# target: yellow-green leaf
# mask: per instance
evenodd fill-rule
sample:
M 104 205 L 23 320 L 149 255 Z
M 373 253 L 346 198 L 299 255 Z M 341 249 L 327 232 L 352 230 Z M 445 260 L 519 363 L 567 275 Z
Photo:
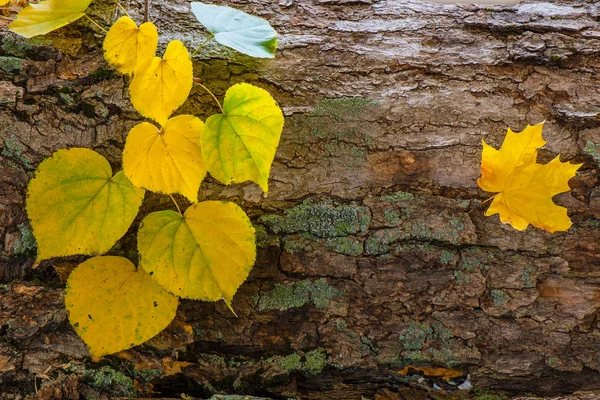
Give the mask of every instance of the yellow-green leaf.
M 66 307 L 69 313 L 69 319 L 75 330 L 88 346 L 90 352 L 95 361 L 103 356 L 121 351 L 143 343 L 162 331 L 174 318 L 179 300 L 159 285 L 144 271 L 137 268 L 128 260 L 121 257 L 103 256 L 89 259 L 78 266 L 71 274 L 68 280 L 65 298 Z
M 123 74 L 132 74 L 136 68 L 143 69 L 147 67 L 151 62 L 155 55 L 158 43 L 158 34 L 156 26 L 151 22 L 145 22 L 138 28 L 135 22 L 127 16 L 123 16 L 116 21 L 109 30 L 103 43 L 104 57 L 109 64 Z
M 9 26 L 9 30 L 28 38 L 45 34 L 71 23 L 84 16 L 85 11 L 93 0 L 44 0 L 37 4 L 30 4 L 19 12 L 17 19 Z
M 249 84 L 242 83 L 233 86 L 227 91 L 223 106 L 223 114 L 217 114 L 207 118 L 205 130 L 201 138 L 202 151 L 205 163 L 211 175 L 224 184 L 235 182 L 253 181 L 259 185 L 266 194 L 268 190 L 268 179 L 271 167 L 280 138 L 284 122 L 282 111 L 267 91 Z
M 100 254 L 109 250 L 126 232 L 136 216 L 144 195 L 144 190 L 135 187 L 127 179 L 122 171 L 112 176 L 112 170 L 106 159 L 92 150 L 80 148 L 65 150 L 59 150 L 40 164 L 35 177 L 30 182 L 28 187 L 27 210 L 38 246 L 37 261 L 53 257 L 81 254 Z
M 202 157 L 200 145 L 200 137 L 204 128 L 204 123 L 197 117 L 190 115 L 181 115 L 168 120 L 162 130 L 147 122 L 136 125 L 129 133 L 125 146 L 123 156 L 123 165 L 125 174 L 134 185 L 150 190 L 169 194 L 174 193 L 179 193 L 196 203 L 199 187 L 206 174 L 206 170 Z
M 138 112 L 143 116 L 154 120 L 163 126 L 173 112 L 185 102 L 192 87 L 193 69 L 189 53 L 181 41 L 175 40 L 169 43 L 162 59 L 155 56 L 148 67 L 137 72 L 134 76 L 129 88 L 132 103 Z
M 240 207 L 233 203 L 214 201 L 208 201 L 196 204 L 187 209 L 183 216 L 173 211 L 163 211 L 150 214 L 143 220 L 138 235 L 138 247 L 141 257 L 140 266 L 150 273 L 159 284 L 178 296 L 209 301 L 215 301 L 223 298 L 229 305 L 238 288 L 246 279 L 255 261 L 256 253 L 254 229 L 249 219 Z

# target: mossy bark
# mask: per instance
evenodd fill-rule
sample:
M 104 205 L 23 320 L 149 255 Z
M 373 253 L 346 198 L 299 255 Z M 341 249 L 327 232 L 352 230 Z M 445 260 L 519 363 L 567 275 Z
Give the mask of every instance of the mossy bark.
M 127 80 L 113 73 L 102 59 L 101 37 L 84 21 L 65 28 L 43 40 L 25 41 L 3 30 L 0 40 L 0 398 L 34 398 L 37 386 L 40 398 L 101 398 L 121 396 L 208 397 L 223 393 L 282 399 L 502 399 L 530 393 L 548 396 L 600 389 L 600 274 L 600 189 L 598 182 L 600 151 L 600 6 L 593 0 L 554 1 L 526 0 L 516 8 L 433 5 L 418 1 L 295 1 L 237 0 L 226 3 L 267 18 L 281 34 L 275 60 L 252 60 L 210 42 L 194 60 L 195 74 L 220 97 L 232 83 L 249 82 L 267 89 L 284 109 L 286 123 L 271 175 L 268 198 L 253 183 L 223 187 L 210 178 L 201 186 L 200 199 L 226 199 L 240 204 L 251 217 L 258 231 L 259 257 L 251 275 L 233 299 L 236 319 L 223 303 L 181 302 L 175 322 L 163 333 L 136 349 L 92 363 L 85 347 L 69 325 L 63 303 L 65 276 L 81 258 L 50 260 L 33 269 L 35 246 L 24 209 L 27 183 L 40 161 L 59 148 L 82 146 L 101 152 L 119 170 L 127 131 L 141 120 L 128 100 Z M 572 191 L 555 199 L 568 208 L 574 224 L 569 232 L 550 234 L 532 228 L 520 233 L 483 214 L 488 195 L 477 188 L 482 140 L 498 147 L 508 126 L 517 131 L 545 120 L 546 145 L 539 158 L 543 163 L 561 153 L 561 160 L 585 163 L 571 183 Z M 151 16 L 160 29 L 162 49 L 170 39 L 182 39 L 192 49 L 206 38 L 184 0 L 154 1 Z M 193 113 L 205 118 L 219 110 L 210 96 L 196 87 L 179 113 Z M 135 224 L 150 211 L 174 207 L 168 197 L 149 194 Z M 110 252 L 137 260 L 134 229 Z M 93 11 L 108 25 L 112 8 L 102 5 Z M 139 21 L 143 2 L 128 5 Z M 598 398 L 596 393 L 572 398 Z

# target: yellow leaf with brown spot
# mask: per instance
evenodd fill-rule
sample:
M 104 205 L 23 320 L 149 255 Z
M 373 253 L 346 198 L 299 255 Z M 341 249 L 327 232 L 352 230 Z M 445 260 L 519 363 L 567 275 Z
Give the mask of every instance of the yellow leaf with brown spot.
M 143 69 L 147 67 L 151 62 L 155 55 L 158 43 L 158 34 L 156 26 L 151 22 L 146 22 L 138 27 L 132 19 L 124 15 L 116 21 L 109 30 L 103 43 L 104 57 L 109 64 L 123 74 L 132 74 L 136 68 Z
M 502 222 L 510 225 L 519 230 L 525 230 L 529 224 L 551 232 L 568 230 L 572 223 L 567 214 L 567 209 L 554 204 L 551 198 L 557 194 L 569 191 L 568 181 L 582 165 L 561 162 L 558 156 L 545 165 L 536 163 L 537 150 L 546 143 L 542 136 L 543 123 L 533 126 L 529 126 L 522 132 L 516 133 L 509 129 L 501 148 L 497 150 L 483 142 L 483 148 L 481 170 L 482 177 L 477 182 L 484 191 L 497 192 L 485 215 L 489 216 L 498 213 Z
M 176 193 L 182 194 L 192 202 L 197 202 L 199 186 L 206 175 L 200 144 L 200 137 L 204 129 L 204 123 L 197 117 L 190 115 L 181 115 L 168 120 L 162 130 L 147 122 L 136 125 L 129 133 L 125 146 L 123 156 L 123 166 L 126 177 L 135 185 L 153 191 L 169 194 Z
M 143 269 L 138 269 L 126 258 L 111 256 L 101 256 L 86 260 L 73 271 L 67 283 L 65 302 L 69 315 L 69 319 L 75 330 L 88 346 L 91 355 L 96 360 L 105 355 L 116 353 L 145 342 L 166 328 L 175 316 L 178 303 L 178 299 L 160 286 Z
M 171 114 L 185 102 L 191 90 L 193 82 L 193 68 L 190 55 L 183 43 L 177 40 L 173 40 L 168 45 L 163 57 L 154 57 L 147 68 L 136 72 L 131 82 L 129 90 L 132 104 L 141 115 L 155 121 L 164 126 Z

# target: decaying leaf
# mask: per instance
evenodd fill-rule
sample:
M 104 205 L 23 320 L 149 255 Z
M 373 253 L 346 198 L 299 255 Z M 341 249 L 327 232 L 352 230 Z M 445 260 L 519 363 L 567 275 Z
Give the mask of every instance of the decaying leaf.
M 529 126 L 519 134 L 509 129 L 502 146 L 498 151 L 483 142 L 483 148 L 481 170 L 482 177 L 477 182 L 484 191 L 497 192 L 485 215 L 489 216 L 498 213 L 502 222 L 512 225 L 515 229 L 524 230 L 529 224 L 551 232 L 568 230 L 572 223 L 567 214 L 567 209 L 553 203 L 552 198 L 556 194 L 569 191 L 568 181 L 582 164 L 561 163 L 558 156 L 547 164 L 536 164 L 537 150 L 546 143 L 542 136 L 543 123 L 533 126 Z
M 88 346 L 91 354 L 95 360 L 103 356 L 125 350 L 145 342 L 163 330 L 174 318 L 178 303 L 178 299 L 158 285 L 145 271 L 138 269 L 126 258 L 112 256 L 101 256 L 86 260 L 73 271 L 67 283 L 65 302 L 69 315 L 69 319 L 78 334 Z
M 254 263 L 256 255 L 255 236 L 254 228 L 247 216 L 240 207 L 231 202 L 208 201 L 196 204 L 187 209 L 183 216 L 176 212 L 170 211 L 154 212 L 145 217 L 138 233 L 138 247 L 141 257 L 140 266 L 152 275 L 157 282 L 171 292 L 181 297 L 211 301 L 223 299 L 230 305 L 234 295 L 239 287 L 246 279 Z
M 142 69 L 147 68 L 152 61 L 155 55 L 158 43 L 158 34 L 156 26 L 151 22 L 146 22 L 142 24 L 138 28 L 135 22 L 127 16 L 123 16 L 116 21 L 109 30 L 103 43 L 104 57 L 109 64 L 123 74 L 132 74 L 136 68 Z
M 197 202 L 199 186 L 206 174 L 200 146 L 200 137 L 204 128 L 204 123 L 197 117 L 190 115 L 181 115 L 168 120 L 162 130 L 147 122 L 136 125 L 129 133 L 125 146 L 123 156 L 123 167 L 126 175 L 134 185 L 145 188 L 152 191 L 166 193 L 180 193 L 193 202 Z
M 193 68 L 189 52 L 181 41 L 175 40 L 169 43 L 163 57 L 154 57 L 148 67 L 135 74 L 129 88 L 132 103 L 138 112 L 143 116 L 154 120 L 164 126 L 171 114 L 184 103 L 190 92 L 193 82 Z
M 202 152 L 206 165 L 211 175 L 224 184 L 229 184 L 233 181 L 237 182 L 252 181 L 258 184 L 266 194 L 268 190 L 268 179 L 271 167 L 280 138 L 284 123 L 283 113 L 275 101 L 266 90 L 247 84 L 242 83 L 235 85 L 228 89 L 223 103 L 223 114 L 215 114 L 207 119 L 205 131 L 201 138 Z
M 35 178 L 31 180 L 28 187 L 27 210 L 38 246 L 37 261 L 54 257 L 81 254 L 100 254 L 109 250 L 126 232 L 137 214 L 144 196 L 145 191 L 132 185 L 122 171 L 113 176 L 111 168 L 107 160 L 99 154 L 91 150 L 82 148 L 75 148 L 67 150 L 59 150 L 40 164 L 37 170 Z
M 36 4 L 32 3 L 20 11 L 16 20 L 9 26 L 9 30 L 25 37 L 29 38 L 40 35 L 43 35 L 73 22 L 85 15 L 85 11 L 93 0 L 44 0 Z

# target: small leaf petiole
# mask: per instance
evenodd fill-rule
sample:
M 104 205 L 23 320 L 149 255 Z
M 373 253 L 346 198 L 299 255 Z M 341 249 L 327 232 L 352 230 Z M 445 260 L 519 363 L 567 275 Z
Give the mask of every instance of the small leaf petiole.
M 178 204 L 172 195 L 169 194 L 170 199 L 171 198 L 175 205 L 177 209 L 181 216 L 182 215 L 183 217 L 183 213 L 182 213 L 180 208 Z
M 145 0 L 144 5 L 144 22 L 149 22 L 149 14 L 150 0 Z
M 210 94 L 218 105 L 220 110 L 223 115 L 224 113 L 223 107 L 216 97 L 207 87 L 200 83 L 199 79 L 198 78 L 194 78 L 194 83 L 200 86 L 201 87 Z
M 129 13 L 127 11 L 119 2 L 120 1 L 115 0 L 115 5 L 116 3 L 117 7 L 121 9 L 127 17 L 130 17 Z
M 212 33 L 204 42 L 197 47 L 191 55 L 191 57 L 194 57 L 198 52 L 201 48 L 203 48 L 206 43 L 211 40 L 214 36 Z
M 86 14 L 84 14 L 84 17 L 88 19 L 91 23 L 97 27 L 106 34 L 109 32 Z

